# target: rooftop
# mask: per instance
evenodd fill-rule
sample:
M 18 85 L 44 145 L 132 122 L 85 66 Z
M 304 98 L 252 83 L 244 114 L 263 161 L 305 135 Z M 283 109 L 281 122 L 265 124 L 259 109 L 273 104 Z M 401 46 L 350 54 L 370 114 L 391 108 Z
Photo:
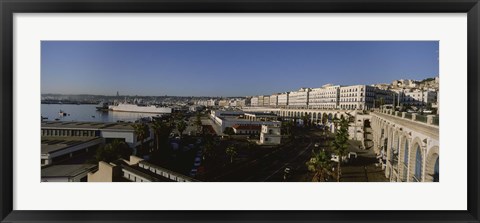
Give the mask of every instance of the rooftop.
M 236 124 L 238 125 L 233 125 L 232 128 L 240 130 L 259 130 L 261 129 L 261 125 L 240 125 Z
M 51 153 L 71 147 L 83 144 L 94 140 L 99 139 L 99 137 L 47 137 L 43 136 L 41 140 L 41 154 L 47 154 Z
M 91 122 L 73 122 L 51 121 L 41 122 L 41 128 L 44 129 L 44 128 L 49 129 L 47 128 L 54 129 L 71 129 L 94 130 L 107 129 L 116 130 L 129 130 L 133 131 L 134 129 L 132 125 L 134 124 L 132 123 L 121 122 L 113 123 Z
M 87 172 L 91 172 L 95 167 L 96 169 L 96 165 L 92 164 L 77 164 L 75 165 L 55 165 L 46 167 L 41 170 L 41 177 L 74 177 L 81 174 Z

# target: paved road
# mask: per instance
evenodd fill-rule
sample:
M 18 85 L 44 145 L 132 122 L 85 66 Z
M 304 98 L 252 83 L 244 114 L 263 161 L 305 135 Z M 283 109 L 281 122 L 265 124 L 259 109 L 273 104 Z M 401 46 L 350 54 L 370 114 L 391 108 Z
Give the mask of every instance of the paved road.
M 304 181 L 303 178 L 307 171 L 305 164 L 306 161 L 310 159 L 315 136 L 311 134 L 300 134 L 297 140 L 293 143 L 273 151 L 261 157 L 246 163 L 223 175 L 216 178 L 215 181 L 230 182 L 266 182 L 264 181 L 276 182 L 283 181 L 284 171 L 285 167 L 289 166 L 293 168 L 294 170 L 292 177 L 289 181 Z

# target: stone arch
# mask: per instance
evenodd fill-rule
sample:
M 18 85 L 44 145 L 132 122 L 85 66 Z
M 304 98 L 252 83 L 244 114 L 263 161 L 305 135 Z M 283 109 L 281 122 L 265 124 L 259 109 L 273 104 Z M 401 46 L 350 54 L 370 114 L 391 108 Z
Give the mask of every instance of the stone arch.
M 401 143 L 400 142 L 399 159 L 399 166 L 398 170 L 399 170 L 400 179 L 403 181 L 408 181 L 408 177 L 409 153 L 411 145 L 411 140 L 405 132 L 402 133 L 400 137 Z
M 392 145 L 394 128 L 390 125 L 387 125 L 386 128 L 386 132 L 384 144 L 384 151 L 385 151 L 387 156 L 386 159 L 387 163 L 390 163 L 392 166 L 393 154 Z M 387 165 L 385 173 L 386 173 L 386 177 L 389 178 L 391 177 L 391 166 L 389 165 Z
M 422 181 L 424 174 L 423 175 L 424 170 L 423 165 L 425 159 L 425 155 L 423 149 L 423 143 L 419 137 L 415 137 L 412 141 L 412 143 L 409 150 L 409 163 L 408 167 L 409 171 L 409 181 Z M 419 176 L 415 177 L 416 171 L 417 170 L 419 170 Z M 417 154 L 419 155 L 421 159 L 417 163 Z
M 437 146 L 435 146 L 429 149 L 426 158 L 425 171 L 425 176 L 424 178 L 426 182 L 434 182 L 432 181 L 438 182 L 439 180 L 439 176 L 435 174 L 435 165 L 438 165 L 439 159 L 439 147 Z

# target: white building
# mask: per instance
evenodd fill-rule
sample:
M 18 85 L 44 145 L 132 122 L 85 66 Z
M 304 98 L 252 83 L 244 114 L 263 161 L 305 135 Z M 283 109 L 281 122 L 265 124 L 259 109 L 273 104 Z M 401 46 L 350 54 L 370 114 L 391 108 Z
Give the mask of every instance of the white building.
M 277 99 L 278 103 L 277 101 L 278 106 L 284 108 L 288 106 L 289 100 L 289 96 L 290 92 L 284 92 L 286 93 L 282 93 L 278 95 Z
M 311 89 L 309 88 L 302 88 L 297 91 L 290 92 L 289 97 L 288 107 L 291 108 L 306 108 L 308 107 L 309 93 Z
M 405 92 L 404 95 L 402 102 L 405 105 L 421 106 L 429 104 L 436 103 L 437 101 L 437 92 L 433 90 L 430 89 L 422 91 L 422 90 L 417 89 L 407 92 Z
M 211 99 L 207 101 L 207 106 L 214 107 L 212 106 L 217 106 L 218 105 L 218 101 L 213 99 Z
M 264 101 L 263 106 L 264 107 L 269 107 L 270 105 L 270 96 L 264 96 L 263 99 L 263 103 Z
M 339 92 L 339 106 L 341 109 L 354 110 L 365 110 L 373 108 L 376 92 L 376 88 L 366 85 L 354 85 L 350 86 L 344 86 L 340 87 Z
M 332 86 L 334 85 L 325 85 L 320 88 L 313 88 L 309 93 L 308 102 L 308 106 L 309 108 L 320 109 L 336 109 L 338 105 L 339 100 L 339 96 L 340 86 L 338 85 Z
M 275 95 L 271 95 L 270 98 L 270 107 L 277 107 L 278 105 L 278 94 L 273 94 Z
M 262 125 L 262 129 L 260 133 L 260 139 L 259 144 L 264 145 L 279 145 L 281 142 L 282 137 L 280 125 L 278 124 L 274 125 Z
M 257 96 L 253 97 L 252 96 L 251 103 L 251 107 L 258 107 L 259 101 Z
M 87 152 L 91 149 L 95 149 L 100 145 L 106 143 L 110 143 L 115 140 L 119 140 L 124 142 L 132 149 L 137 148 L 141 143 L 139 140 L 131 123 L 108 123 L 86 122 L 41 122 L 41 136 L 42 140 L 41 145 L 41 160 L 42 166 L 55 164 L 59 162 L 73 158 L 77 155 Z M 148 136 L 144 139 L 144 143 L 148 143 L 152 141 L 154 136 L 151 129 Z
M 279 124 L 274 124 L 276 125 L 262 125 L 259 144 L 264 145 L 279 145 L 281 142 L 281 129 Z

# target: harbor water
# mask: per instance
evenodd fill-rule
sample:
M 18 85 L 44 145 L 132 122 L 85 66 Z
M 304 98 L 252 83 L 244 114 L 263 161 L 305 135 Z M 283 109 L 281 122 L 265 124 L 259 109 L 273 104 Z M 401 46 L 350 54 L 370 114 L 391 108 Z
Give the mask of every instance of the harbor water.
M 157 116 L 159 114 L 146 113 L 128 112 L 106 111 L 99 111 L 95 108 L 99 105 L 91 104 L 41 104 L 41 116 L 44 117 L 43 121 L 54 121 L 58 118 L 58 121 L 74 121 L 97 122 L 116 122 L 118 121 L 133 122 L 139 119 L 144 118 Z M 62 110 L 66 115 L 59 114 Z

